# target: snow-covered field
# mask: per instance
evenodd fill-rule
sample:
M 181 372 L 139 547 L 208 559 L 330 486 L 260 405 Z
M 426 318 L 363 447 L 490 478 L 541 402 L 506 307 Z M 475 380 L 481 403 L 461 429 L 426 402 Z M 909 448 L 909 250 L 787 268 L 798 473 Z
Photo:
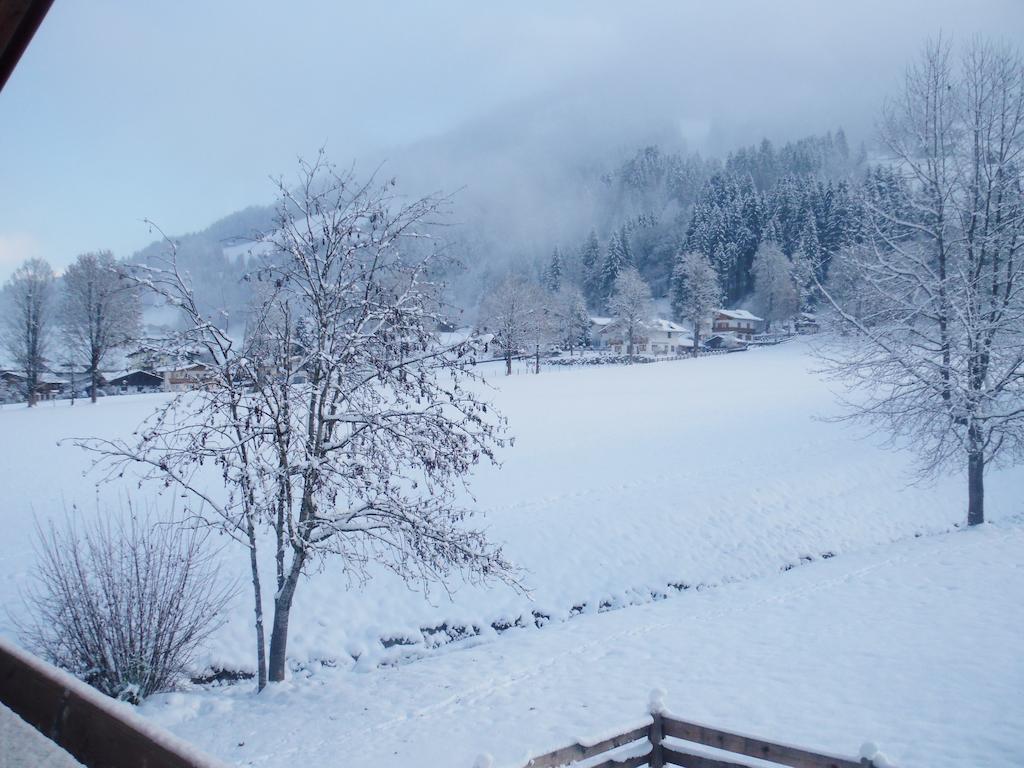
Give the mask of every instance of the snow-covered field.
M 874 741 L 899 768 L 1010 768 L 1024 764 L 1024 667 L 1019 644 L 1024 634 L 1024 526 L 1016 524 L 928 537 L 830 559 L 780 574 L 625 610 L 590 616 L 539 631 L 515 631 L 494 642 L 447 650 L 419 663 L 359 674 L 323 669 L 255 698 L 250 686 L 162 696 L 142 707 L 145 714 L 224 759 L 260 766 L 324 765 L 472 767 L 476 754 L 491 752 L 497 766 L 522 766 L 528 757 L 577 740 L 624 731 L 645 712 L 648 693 L 656 686 L 666 689 L 668 710 L 683 718 L 855 758 L 863 741 Z
M 492 398 L 509 419 L 517 444 L 502 455 L 503 467 L 480 467 L 472 487 L 491 534 L 524 569 L 528 595 L 500 586 L 431 593 L 429 601 L 382 571 L 360 589 L 331 561 L 298 591 L 289 651 L 297 671 L 292 682 L 254 700 L 250 685 L 158 697 L 143 710 L 221 757 L 265 766 L 320 762 L 343 751 L 346 765 L 469 765 L 477 751 L 493 751 L 501 764 L 574 738 L 626 724 L 642 714 L 647 693 L 655 683 L 669 688 L 669 707 L 682 716 L 849 754 L 870 737 L 902 765 L 1020 764 L 1024 754 L 1011 735 L 1024 729 L 1024 667 L 1015 654 L 1022 634 L 1024 469 L 992 472 L 986 490 L 990 529 L 942 535 L 965 517 L 965 486 L 959 475 L 908 487 L 913 460 L 824 417 L 837 413 L 833 393 L 816 374 L 805 346 L 801 342 L 740 354 L 628 367 L 565 369 L 494 379 Z M 128 433 L 164 395 L 110 398 L 95 405 L 0 409 L 0 484 L 5 490 L 0 558 L 0 599 L 17 615 L 19 587 L 31 562 L 33 513 L 45 519 L 75 502 L 88 514 L 97 500 L 124 498 L 128 484 L 94 487 L 87 454 L 59 439 L 73 435 L 113 436 Z M 226 625 L 206 647 L 200 664 L 251 670 L 253 659 L 248 593 L 241 590 Z M 480 636 L 434 650 L 428 627 L 478 627 Z M 222 554 L 226 572 L 245 579 L 246 553 L 227 543 Z M 497 636 L 493 628 L 518 622 L 526 627 Z M 12 635 L 10 615 L 0 615 L 0 633 Z M 421 658 L 418 662 L 379 668 L 379 662 Z

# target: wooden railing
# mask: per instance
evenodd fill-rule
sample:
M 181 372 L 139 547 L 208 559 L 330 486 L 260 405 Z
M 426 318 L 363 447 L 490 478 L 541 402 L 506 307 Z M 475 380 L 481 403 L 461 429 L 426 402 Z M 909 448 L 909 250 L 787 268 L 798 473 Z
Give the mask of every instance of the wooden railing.
M 685 768 L 749 768 L 749 762 L 736 762 L 735 758 L 749 758 L 791 768 L 883 768 L 889 765 L 869 744 L 859 758 L 844 758 L 681 720 L 666 713 L 659 698 L 652 698 L 651 714 L 643 725 L 593 743 L 575 743 L 530 759 L 522 768 L 555 768 L 586 761 L 586 768 L 637 768 L 641 766 L 660 768 L 669 765 Z M 477 766 L 490 766 L 490 758 L 485 756 L 477 761 Z
M 0 639 L 0 701 L 88 768 L 223 768 L 224 764 L 206 755 L 131 711 L 129 706 L 114 701 L 63 671 Z
M 66 673 L 0 639 L 0 701 L 88 768 L 223 768 L 223 764 L 154 725 Z M 834 756 L 681 720 L 666 713 L 660 695 L 652 695 L 651 714 L 640 724 L 621 733 L 592 742 L 571 744 L 530 759 L 522 768 L 555 768 L 586 761 L 586 768 L 664 768 L 667 764 L 684 768 L 748 768 L 748 764 L 731 759 L 737 755 L 791 768 L 889 768 L 889 764 L 871 749 L 858 760 Z M 490 768 L 492 761 L 487 755 L 477 760 L 477 768 Z

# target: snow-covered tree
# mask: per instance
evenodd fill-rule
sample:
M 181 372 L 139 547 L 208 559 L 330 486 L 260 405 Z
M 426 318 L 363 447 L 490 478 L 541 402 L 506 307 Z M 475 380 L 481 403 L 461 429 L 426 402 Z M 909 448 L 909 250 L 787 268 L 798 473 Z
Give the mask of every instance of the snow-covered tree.
M 512 375 L 512 359 L 523 350 L 531 352 L 548 334 L 551 320 L 543 290 L 535 283 L 522 277 L 510 274 L 484 296 L 481 302 L 478 323 L 479 332 L 493 335 L 493 342 L 500 350 L 506 362 L 506 375 Z
M 966 466 L 968 485 L 967 521 L 970 526 L 984 521 L 984 472 L 993 462 L 1019 460 L 1024 443 L 1024 201 L 1021 159 L 1024 155 L 1024 63 L 1019 52 L 976 41 L 956 63 L 947 43 L 929 43 L 920 61 L 908 71 L 903 92 L 885 109 L 880 137 L 910 192 L 908 206 L 895 210 L 867 197 L 864 203 L 868 216 L 865 246 L 842 253 L 863 303 L 821 285 L 825 298 L 851 333 L 847 341 L 822 352 L 834 373 L 862 390 L 849 415 L 885 425 L 897 440 L 915 447 L 925 473 Z
M 582 274 L 582 287 L 589 306 L 598 306 L 601 302 L 601 268 L 603 263 L 600 244 L 596 234 L 592 229 L 580 252 L 580 262 Z
M 551 259 L 544 275 L 545 287 L 552 293 L 557 293 L 562 287 L 565 269 L 562 256 L 560 250 L 556 247 L 553 251 Z
M 590 327 L 590 319 L 583 293 L 574 286 L 564 286 L 559 292 L 552 297 L 552 314 L 557 330 L 557 336 L 563 346 L 569 349 L 571 355 L 574 349 L 589 343 Z
M 89 375 L 92 402 L 96 401 L 101 367 L 112 351 L 123 346 L 139 335 L 140 311 L 137 286 L 123 276 L 117 262 L 109 251 L 102 252 L 82 254 L 68 267 L 63 276 L 59 319 L 62 336 L 72 363 L 85 365 Z
M 614 289 L 608 306 L 614 317 L 614 323 L 625 338 L 628 356 L 632 358 L 637 340 L 641 337 L 646 324 L 651 318 L 651 295 L 649 287 L 634 267 L 626 267 L 620 273 L 614 282 Z
M 679 321 L 689 321 L 693 328 L 693 348 L 695 354 L 699 349 L 701 325 L 708 320 L 721 301 L 722 293 L 717 272 L 703 253 L 691 251 L 680 254 L 674 270 L 671 291 L 671 299 L 674 316 Z
M 801 309 L 800 298 L 793 272 L 794 266 L 774 243 L 764 240 L 756 252 L 753 266 L 754 280 L 754 290 L 753 299 L 756 310 L 760 316 L 764 318 L 766 331 L 770 329 L 773 322 L 790 320 Z M 814 279 L 812 273 L 807 280 Z
M 609 240 L 604 261 L 601 268 L 600 279 L 601 302 L 607 306 L 610 302 L 616 290 L 616 281 L 620 273 L 631 266 L 628 257 L 628 251 L 621 232 L 615 230 Z
M 792 255 L 791 273 L 793 283 L 798 295 L 798 299 L 801 310 L 808 311 L 813 308 L 814 298 L 814 279 L 823 273 L 824 256 L 813 214 L 808 213 L 801 235 L 799 249 Z
M 3 293 L 3 308 L 2 342 L 25 380 L 25 390 L 24 395 L 29 406 L 36 404 L 41 374 L 45 372 L 45 362 L 53 324 L 54 302 L 54 273 L 49 264 L 42 259 L 34 258 L 28 260 L 17 269 L 5 285 Z
M 275 227 L 257 238 L 258 270 L 250 276 L 256 286 L 246 342 L 240 346 L 198 310 L 188 279 L 173 265 L 140 278 L 182 309 L 189 324 L 181 339 L 200 343 L 214 362 L 203 390 L 182 395 L 163 408 L 140 431 L 140 442 L 88 441 L 114 473 L 133 462 L 149 468 L 149 475 L 188 492 L 198 503 L 189 511 L 241 541 L 249 551 L 256 610 L 260 682 L 284 680 L 291 611 L 301 578 L 338 566 L 356 578 L 367 578 L 372 561 L 423 587 L 459 574 L 468 579 L 509 578 L 513 568 L 481 532 L 466 523 L 472 513 L 457 504 L 458 493 L 476 462 L 493 458 L 495 448 L 503 443 L 501 418 L 467 386 L 474 374 L 475 339 L 448 346 L 435 340 L 439 287 L 430 280 L 438 267 L 439 251 L 429 245 L 431 223 L 444 201 L 431 197 L 404 204 L 392 184 L 357 183 L 350 173 L 340 174 L 320 155 L 314 164 L 302 164 L 298 185 L 279 180 Z M 268 528 L 274 543 L 275 581 L 269 652 L 265 667 L 259 559 L 260 528 Z M 208 492 L 197 468 L 210 463 L 219 468 L 227 494 Z

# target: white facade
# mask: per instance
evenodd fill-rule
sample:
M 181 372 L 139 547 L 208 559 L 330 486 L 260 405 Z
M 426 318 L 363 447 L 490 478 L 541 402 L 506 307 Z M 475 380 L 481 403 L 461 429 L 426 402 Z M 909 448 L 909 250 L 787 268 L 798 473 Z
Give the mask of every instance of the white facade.
M 646 331 L 651 354 L 678 354 L 689 351 L 692 347 L 693 341 L 692 335 L 688 329 L 681 325 L 671 321 L 662 319 L 654 319 L 648 323 Z
M 665 319 L 654 319 L 645 322 L 637 334 L 633 354 L 667 355 L 682 354 L 689 351 L 693 343 L 692 335 L 686 327 Z M 595 327 L 594 348 L 610 350 L 616 354 L 628 354 L 628 346 L 623 327 L 613 319 L 607 318 L 592 318 Z

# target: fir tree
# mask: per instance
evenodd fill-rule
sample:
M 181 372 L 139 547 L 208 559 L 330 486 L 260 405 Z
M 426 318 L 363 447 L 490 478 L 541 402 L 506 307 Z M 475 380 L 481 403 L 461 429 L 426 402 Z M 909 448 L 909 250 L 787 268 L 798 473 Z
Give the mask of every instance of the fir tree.
M 627 252 L 622 240 L 621 233 L 615 230 L 610 237 L 604 262 L 602 266 L 600 278 L 601 294 L 601 300 L 606 305 L 614 293 L 616 280 L 621 272 L 630 265 L 627 259 Z
M 585 299 L 589 305 L 595 306 L 601 303 L 601 271 L 603 264 L 600 244 L 595 231 L 591 231 L 580 252 L 580 261 L 582 273 L 582 282 Z
M 544 280 L 546 286 L 549 291 L 556 294 L 560 289 L 562 284 L 564 269 L 563 260 L 560 252 L 556 245 L 554 249 L 549 265 L 545 273 Z

